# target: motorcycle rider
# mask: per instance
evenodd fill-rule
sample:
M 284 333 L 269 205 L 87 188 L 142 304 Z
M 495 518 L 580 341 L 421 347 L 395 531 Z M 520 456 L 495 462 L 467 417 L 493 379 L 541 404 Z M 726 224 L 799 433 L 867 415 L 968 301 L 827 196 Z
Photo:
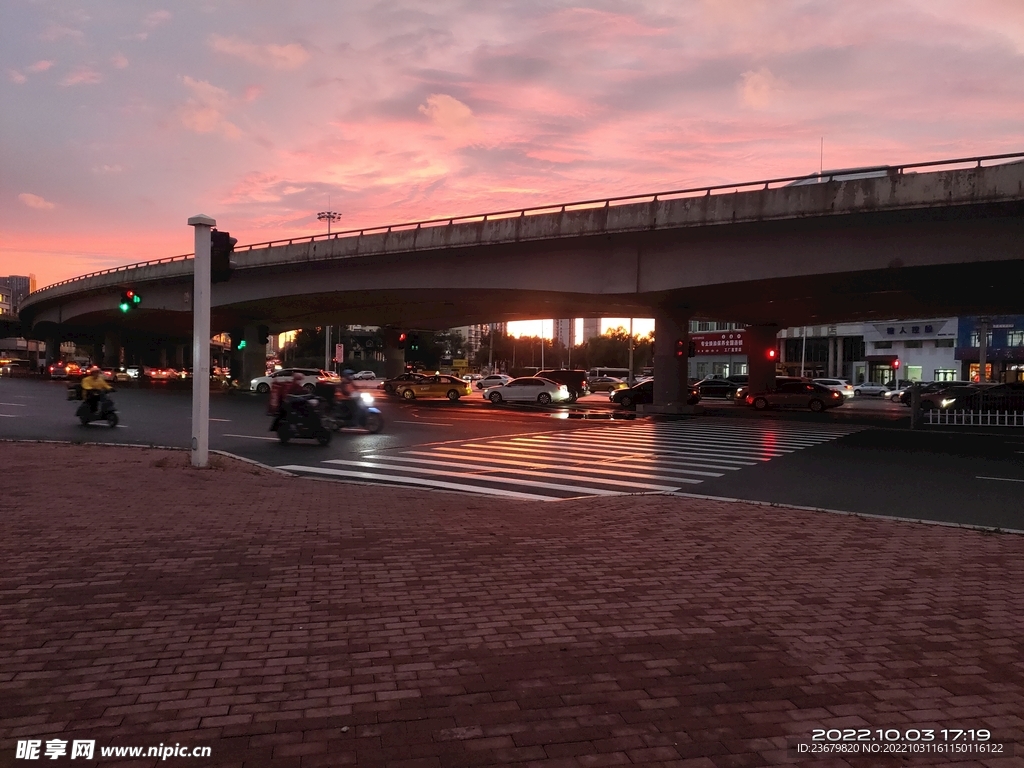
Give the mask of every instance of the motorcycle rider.
M 274 387 L 280 387 L 277 410 L 269 431 L 276 431 L 281 419 L 286 415 L 285 406 L 286 397 L 293 395 L 301 395 L 306 394 L 303 384 L 304 375 L 301 372 L 295 371 L 290 382 L 286 384 L 275 384 Z
M 335 390 L 335 403 L 337 412 L 341 421 L 346 422 L 351 421 L 355 413 L 352 401 L 356 388 L 353 377 L 354 373 L 351 369 L 345 369 L 341 375 L 341 380 L 338 386 Z
M 89 370 L 87 376 L 82 379 L 81 386 L 83 394 L 86 398 L 92 412 L 96 413 L 98 408 L 106 397 L 106 393 L 113 390 L 113 387 L 103 378 L 101 369 L 97 366 L 92 366 Z

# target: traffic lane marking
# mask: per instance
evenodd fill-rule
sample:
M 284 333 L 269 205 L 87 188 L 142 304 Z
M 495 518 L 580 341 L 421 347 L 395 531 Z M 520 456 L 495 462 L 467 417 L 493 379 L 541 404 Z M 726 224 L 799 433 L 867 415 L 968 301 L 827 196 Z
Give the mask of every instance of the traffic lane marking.
M 421 421 L 393 420 L 393 423 L 404 424 L 426 425 L 435 426 L 444 426 L 449 427 L 454 425 L 450 423 L 429 422 Z
M 228 434 L 226 433 L 221 435 L 221 437 L 232 437 L 236 438 L 251 439 L 264 440 L 275 441 L 279 439 L 274 437 L 258 436 L 235 434 Z
M 1024 483 L 1024 479 L 987 476 L 976 476 L 976 479 L 988 480 L 1001 481 L 1011 482 Z
M 9 403 L 5 402 L 0 402 L 0 406 L 22 407 L 26 407 L 26 405 L 24 404 Z

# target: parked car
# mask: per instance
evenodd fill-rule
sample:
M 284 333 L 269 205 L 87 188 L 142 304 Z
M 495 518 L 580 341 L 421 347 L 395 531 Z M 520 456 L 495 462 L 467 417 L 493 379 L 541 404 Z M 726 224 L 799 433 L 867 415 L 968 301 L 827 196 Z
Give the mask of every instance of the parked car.
M 408 372 L 390 379 L 387 379 L 377 386 L 378 389 L 389 395 L 394 395 L 396 386 L 405 383 L 422 379 L 423 375 L 418 373 Z
M 451 401 L 457 401 L 460 397 L 471 395 L 472 391 L 471 385 L 457 377 L 450 375 L 435 375 L 431 376 L 422 376 L 417 380 L 397 383 L 394 387 L 395 394 L 407 400 L 413 400 L 418 398 L 445 397 Z
M 636 405 L 653 403 L 654 381 L 650 379 L 631 387 L 615 390 L 609 393 L 609 400 L 627 409 L 634 409 Z M 700 402 L 701 396 L 697 385 L 689 385 L 688 397 L 686 401 L 687 405 L 695 405 Z
M 570 393 L 570 402 L 574 402 L 580 397 L 590 394 L 586 371 L 565 369 L 540 370 L 535 376 L 545 378 L 565 385 Z
M 734 399 L 739 388 L 747 384 L 749 377 L 738 375 L 734 377 L 720 378 L 708 378 L 697 382 L 696 386 L 700 394 L 701 398 L 719 398 Z
M 13 377 L 20 376 L 27 376 L 32 368 L 29 361 L 17 359 L 6 359 L 0 362 L 0 376 L 9 376 Z
M 1024 382 L 1011 382 L 988 387 L 971 386 L 968 390 L 954 397 L 945 407 L 957 410 L 977 411 L 1024 412 Z
M 872 382 L 867 382 L 854 385 L 854 394 L 868 396 L 881 396 L 889 393 L 890 391 L 884 384 Z
M 500 386 L 505 384 L 512 380 L 512 377 L 502 374 L 491 374 L 476 381 L 475 385 L 477 389 L 485 390 L 491 387 Z
M 511 380 L 503 385 L 491 387 L 485 390 L 483 394 L 484 398 L 495 404 L 505 401 L 516 402 L 534 402 L 544 405 L 557 402 L 567 402 L 571 398 L 568 389 L 565 385 L 551 380 L 537 377 L 524 377 Z
M 300 382 L 304 389 L 310 392 L 314 391 L 318 380 L 324 382 L 337 382 L 340 378 L 335 374 L 331 374 L 320 369 L 304 368 L 284 368 L 273 372 L 269 375 L 255 378 L 250 381 L 250 389 L 262 394 L 269 392 L 272 384 L 287 382 L 293 379 L 296 372 L 301 374 Z
M 749 386 L 745 383 L 736 390 L 735 399 L 738 403 L 746 403 L 746 398 L 749 393 Z M 809 382 L 810 380 L 806 378 L 786 376 L 776 376 L 775 383 L 776 387 L 786 382 L 792 382 L 796 381 L 805 382 Z
M 838 392 L 847 398 L 853 398 L 856 394 L 855 388 L 845 379 L 827 378 L 817 378 L 812 380 L 813 382 L 821 385 Z
M 819 412 L 842 405 L 846 398 L 839 392 L 809 381 L 786 381 L 771 389 L 746 395 L 746 403 L 761 411 L 770 407 L 789 407 L 808 408 L 812 411 Z
M 378 377 L 375 372 L 368 370 L 364 370 L 354 373 L 351 377 L 355 380 L 374 380 Z
M 473 384 L 483 378 L 483 375 L 478 373 L 468 373 L 461 376 L 463 380 L 471 384 Z
M 629 384 L 621 378 L 606 376 L 601 377 L 595 377 L 588 380 L 588 386 L 591 391 L 596 392 L 610 392 L 619 389 L 629 388 Z

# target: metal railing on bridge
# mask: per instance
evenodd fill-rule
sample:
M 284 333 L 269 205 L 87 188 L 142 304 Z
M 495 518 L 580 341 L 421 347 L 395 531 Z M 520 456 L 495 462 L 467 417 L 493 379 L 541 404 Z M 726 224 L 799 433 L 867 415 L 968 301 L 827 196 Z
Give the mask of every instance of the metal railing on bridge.
M 418 229 L 426 227 L 447 226 L 554 213 L 689 197 L 697 197 L 732 192 L 766 190 L 802 181 L 827 183 L 839 177 L 884 172 L 888 175 L 899 176 L 910 170 L 933 168 L 937 170 L 960 166 L 980 168 L 987 162 L 1014 160 L 1024 161 L 1024 152 L 1017 152 L 905 164 L 830 170 L 819 173 L 782 177 L 744 182 L 702 186 L 651 193 L 617 196 L 503 210 L 483 213 L 427 219 L 395 224 L 350 229 L 328 234 L 321 234 L 267 241 L 235 247 L 236 254 L 256 249 Z M 194 254 L 189 254 L 144 261 L 93 272 L 48 285 L 37 292 L 104 275 L 115 274 L 145 267 L 190 260 Z

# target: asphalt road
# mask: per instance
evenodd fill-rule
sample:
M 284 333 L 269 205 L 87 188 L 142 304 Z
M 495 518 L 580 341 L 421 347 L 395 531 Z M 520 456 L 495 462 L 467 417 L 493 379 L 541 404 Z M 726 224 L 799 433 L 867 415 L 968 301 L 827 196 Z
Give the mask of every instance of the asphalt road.
M 281 446 L 269 431 L 265 397 L 240 393 L 211 395 L 211 448 L 320 477 L 375 482 L 393 482 L 538 499 L 621 493 L 678 492 L 1019 530 L 1024 529 L 1024 430 L 988 428 L 986 432 L 907 430 L 907 408 L 870 398 L 824 414 L 772 412 L 757 413 L 719 401 L 705 401 L 709 415 L 677 422 L 627 418 L 609 406 L 606 395 L 594 395 L 569 408 L 494 407 L 476 395 L 460 402 L 377 399 L 385 418 L 385 430 L 377 435 L 343 431 L 326 448 L 305 440 Z M 187 447 L 190 441 L 191 393 L 187 386 L 120 387 L 114 396 L 122 422 L 114 430 L 100 423 L 82 427 L 73 416 L 78 402 L 67 402 L 65 383 L 0 378 L 0 437 Z

